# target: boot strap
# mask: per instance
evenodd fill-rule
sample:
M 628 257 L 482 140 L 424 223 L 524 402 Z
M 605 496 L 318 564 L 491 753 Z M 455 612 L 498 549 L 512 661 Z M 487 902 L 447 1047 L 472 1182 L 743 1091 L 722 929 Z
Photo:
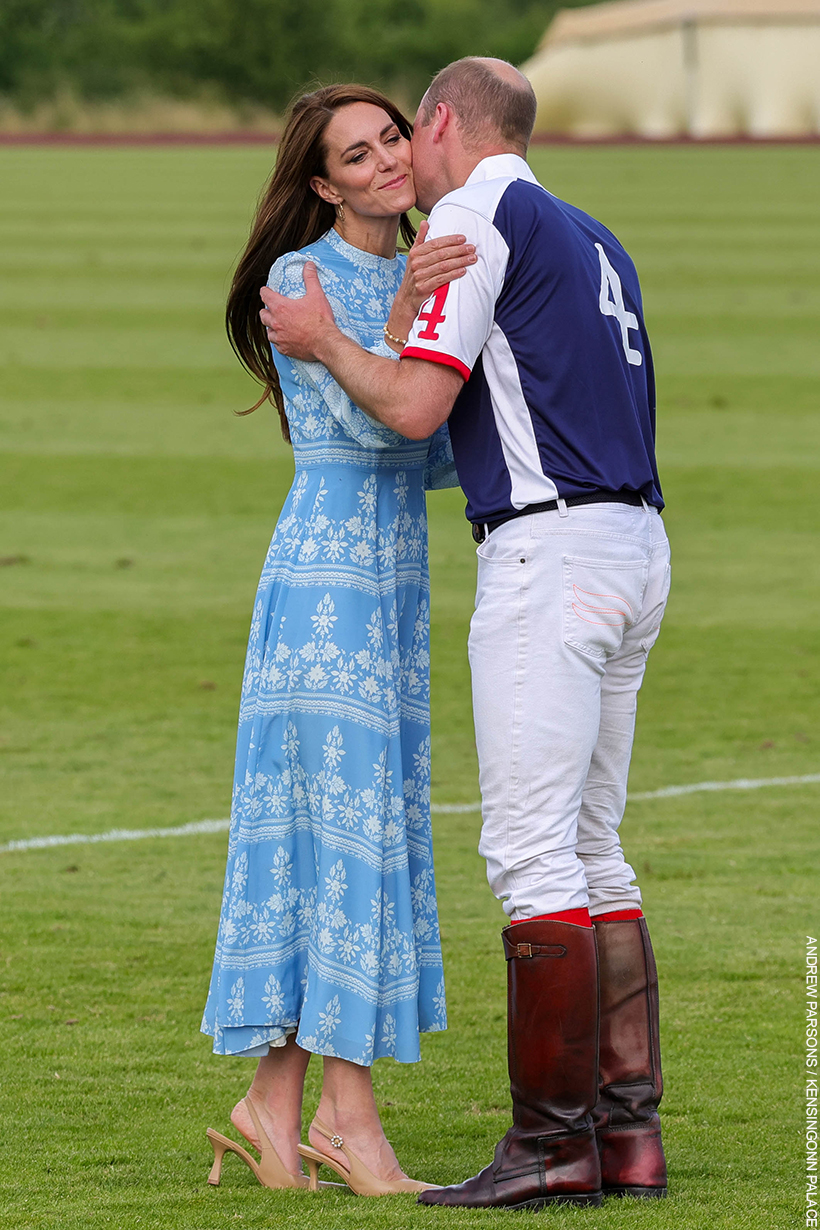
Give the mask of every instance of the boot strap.
M 516 958 L 531 958 L 540 956 L 553 957 L 562 957 L 566 955 L 567 950 L 565 946 L 559 944 L 553 945 L 536 945 L 529 943 L 522 943 L 514 944 L 510 940 L 505 945 L 505 960 Z

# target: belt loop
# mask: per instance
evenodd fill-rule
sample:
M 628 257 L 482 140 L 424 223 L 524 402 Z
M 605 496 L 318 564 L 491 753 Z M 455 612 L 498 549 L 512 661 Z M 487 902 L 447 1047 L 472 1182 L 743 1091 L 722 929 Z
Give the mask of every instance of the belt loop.
M 650 506 L 645 498 L 642 493 L 640 496 L 643 509 L 646 513 L 650 511 Z
M 559 496 L 556 501 L 557 505 L 557 509 L 560 517 L 564 518 L 568 517 L 568 513 L 566 501 Z
M 490 528 L 488 523 L 483 523 L 484 535 L 484 542 L 489 536 Z

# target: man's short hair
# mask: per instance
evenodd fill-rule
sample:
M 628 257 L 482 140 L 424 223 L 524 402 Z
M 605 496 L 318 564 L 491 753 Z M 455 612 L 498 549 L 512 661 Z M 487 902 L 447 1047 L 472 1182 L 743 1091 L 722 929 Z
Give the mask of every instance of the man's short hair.
M 484 60 L 478 57 L 465 57 L 446 66 L 434 78 L 421 103 L 421 117 L 424 127 L 432 121 L 437 104 L 445 103 L 452 109 L 458 121 L 463 142 L 468 149 L 478 149 L 499 140 L 526 151 L 535 121 L 537 103 L 532 87 L 523 74 L 518 74 L 521 83 L 499 74 Z

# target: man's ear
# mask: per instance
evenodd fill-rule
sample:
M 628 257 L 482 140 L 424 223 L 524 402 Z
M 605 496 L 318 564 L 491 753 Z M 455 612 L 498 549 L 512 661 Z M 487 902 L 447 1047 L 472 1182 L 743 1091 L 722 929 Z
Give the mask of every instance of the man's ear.
M 310 181 L 310 188 L 325 201 L 335 207 L 341 200 L 337 192 L 333 191 L 327 181 L 320 177 L 314 176 Z
M 433 143 L 440 143 L 445 133 L 454 120 L 454 116 L 448 104 L 440 102 L 436 106 L 436 111 L 432 121 L 433 126 L 431 135 Z

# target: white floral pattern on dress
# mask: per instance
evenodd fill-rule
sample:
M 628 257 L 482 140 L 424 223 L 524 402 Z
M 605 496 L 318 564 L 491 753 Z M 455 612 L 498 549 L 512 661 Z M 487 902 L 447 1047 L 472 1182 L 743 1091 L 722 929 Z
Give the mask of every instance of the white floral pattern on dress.
M 444 1029 L 446 1018 L 430 828 L 429 597 L 424 489 L 455 483 L 446 427 L 429 441 L 411 442 L 377 423 L 353 405 L 323 367 L 277 357 L 294 447 L 296 473 L 271 542 L 254 605 L 242 692 L 225 890 L 211 987 L 202 1024 L 218 1053 L 239 1054 L 281 1042 L 298 1023 L 297 1040 L 305 1049 L 366 1064 L 385 1054 L 407 1062 L 419 1059 L 419 1032 Z M 315 244 L 276 263 L 269 284 L 293 298 L 303 294 L 302 269 L 307 259 L 315 262 L 341 328 L 369 350 L 396 358 L 384 345 L 382 328 L 403 273 L 403 258 L 389 261 L 356 251 L 331 232 Z

